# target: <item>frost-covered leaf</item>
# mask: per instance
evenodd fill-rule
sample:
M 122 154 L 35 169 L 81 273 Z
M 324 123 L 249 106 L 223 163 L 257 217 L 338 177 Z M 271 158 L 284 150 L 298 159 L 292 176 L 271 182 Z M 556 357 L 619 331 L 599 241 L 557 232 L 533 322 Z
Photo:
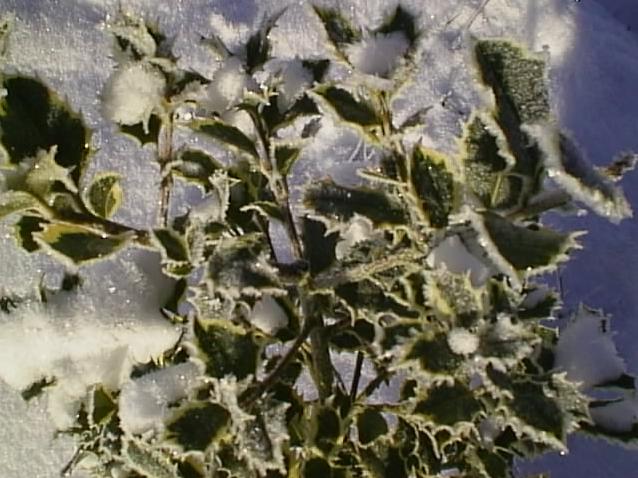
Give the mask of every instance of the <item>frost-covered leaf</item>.
M 386 314 L 391 314 L 401 317 L 409 317 L 413 318 L 419 314 L 412 310 L 405 304 L 401 302 L 395 297 L 385 292 L 381 287 L 371 280 L 363 280 L 356 282 L 351 282 L 339 285 L 335 287 L 335 291 L 338 297 L 342 299 L 349 307 L 354 317 L 358 316 L 362 316 L 368 313 L 376 317 Z
M 379 126 L 382 122 L 381 118 L 371 104 L 363 100 L 355 98 L 351 93 L 344 89 L 334 86 L 323 86 L 314 91 L 323 99 L 342 121 L 353 123 L 362 127 Z
M 135 17 L 131 15 L 123 14 L 118 17 L 116 21 L 107 25 L 108 30 L 114 35 L 119 48 L 124 52 L 128 52 L 137 60 L 146 57 L 151 57 L 155 56 L 157 45 L 154 37 L 142 18 Z
M 196 401 L 187 404 L 177 409 L 173 418 L 169 420 L 166 426 L 168 439 L 178 444 L 186 451 L 195 450 L 204 451 L 227 431 L 231 416 L 230 412 L 221 405 L 216 403 Z
M 19 163 L 28 157 L 33 157 L 41 150 L 49 151 L 52 147 L 57 146 L 56 162 L 65 169 L 74 167 L 73 176 L 76 183 L 89 153 L 88 146 L 90 135 L 79 115 L 75 113 L 54 93 L 38 80 L 26 77 L 8 77 L 3 78 L 0 88 L 6 88 L 6 96 L 0 98 L 0 141 L 7 151 L 12 163 Z
M 0 193 L 0 219 L 1 219 L 11 214 L 26 211 L 32 211 L 41 213 L 46 217 L 48 213 L 46 206 L 41 203 L 35 196 L 23 191 L 8 191 L 6 192 Z
M 229 321 L 222 319 L 196 319 L 193 324 L 193 341 L 196 356 L 203 362 L 206 368 L 206 374 L 215 378 L 221 378 L 227 375 L 231 375 L 239 379 L 255 374 L 261 348 L 252 333 L 245 330 Z
M 361 34 L 360 30 L 352 25 L 349 20 L 344 17 L 340 12 L 334 9 L 325 8 L 314 5 L 313 8 L 323 24 L 329 39 L 338 51 L 346 45 L 353 43 L 361 39 Z
M 254 142 L 239 129 L 220 120 L 211 119 L 199 120 L 191 123 L 191 127 L 194 131 L 210 137 L 217 141 L 257 158 L 258 154 Z
M 422 369 L 429 373 L 453 376 L 455 371 L 462 362 L 462 357 L 454 352 L 450 346 L 446 333 L 432 334 L 434 333 L 427 333 L 412 342 L 407 348 L 408 352 L 405 357 L 406 360 L 413 360 L 418 361 Z
M 508 111 L 499 111 L 501 115 L 514 115 L 514 119 L 518 124 L 527 123 L 534 123 L 548 119 L 550 114 L 549 95 L 545 80 L 545 64 L 543 60 L 527 54 L 519 47 L 508 41 L 496 40 L 482 40 L 477 43 L 475 49 L 477 59 L 483 80 L 494 90 L 498 106 L 502 110 Z
M 135 138 L 140 143 L 141 147 L 148 143 L 157 143 L 161 126 L 161 120 L 157 115 L 151 114 L 146 127 L 145 128 L 143 121 L 132 125 L 120 125 L 119 130 L 123 133 Z
M 473 286 L 466 272 L 456 273 L 440 269 L 429 277 L 427 282 L 423 287 L 426 301 L 436 314 L 446 321 L 450 321 L 456 325 L 464 327 L 470 327 L 476 324 L 477 320 L 484 314 L 484 293 L 482 288 Z
M 389 428 L 387 423 L 381 412 L 368 408 L 366 408 L 362 413 L 357 416 L 357 423 L 358 439 L 361 444 L 366 445 L 372 442 L 378 438 L 388 433 Z
M 94 425 L 100 426 L 106 424 L 118 410 L 118 406 L 111 393 L 102 386 L 96 386 L 90 391 L 88 409 L 90 411 L 89 416 L 89 422 Z
M 420 207 L 432 227 L 439 228 L 447 226 L 448 222 L 448 217 L 453 211 L 455 204 L 455 183 L 454 178 L 448 167 L 448 160 L 440 154 L 417 147 L 414 151 L 412 156 L 411 177 L 413 189 L 420 203 Z
M 207 190 L 211 188 L 210 179 L 216 171 L 226 170 L 225 166 L 208 153 L 200 150 L 187 149 L 179 153 L 178 160 L 175 171 L 179 175 L 187 180 L 195 183 Z
M 506 174 L 512 160 L 508 155 L 503 153 L 501 142 L 504 141 L 480 116 L 476 116 L 467 126 L 464 140 L 465 148 L 463 156 L 466 181 L 469 188 L 481 201 L 485 207 L 506 209 L 517 205 L 520 199 L 522 184 L 521 178 Z
M 42 231 L 33 233 L 36 242 L 47 249 L 63 256 L 75 264 L 80 264 L 84 262 L 103 259 L 118 251 L 126 245 L 131 237 L 127 234 L 119 235 L 110 235 L 77 225 L 62 223 L 45 224 Z
M 542 151 L 548 176 L 570 195 L 575 200 L 583 203 L 597 213 L 615 222 L 632 216 L 631 206 L 621 190 L 609 179 L 587 162 L 573 141 L 567 136 L 559 132 L 555 127 L 545 124 L 525 126 L 524 130 L 537 141 Z
M 160 247 L 162 252 L 166 260 L 178 262 L 188 262 L 190 258 L 189 248 L 183 236 L 178 232 L 171 229 L 157 229 L 152 232 Z
M 86 193 L 85 200 L 87 207 L 98 216 L 108 219 L 116 213 L 122 203 L 123 197 L 123 192 L 120 183 L 121 176 L 116 173 L 107 173 L 99 173 L 93 180 Z
M 57 147 L 53 145 L 49 151 L 40 150 L 34 160 L 32 165 L 24 177 L 24 186 L 25 190 L 41 198 L 51 205 L 54 205 L 56 196 L 60 193 L 66 192 L 77 193 L 77 187 L 71 175 L 71 170 L 61 166 L 54 160 L 57 155 Z
M 171 462 L 169 453 L 156 449 L 142 441 L 132 437 L 129 437 L 123 440 L 122 455 L 125 459 L 126 467 L 146 478 L 178 478 L 176 466 Z
M 342 424 L 338 413 L 333 407 L 325 406 L 318 406 L 313 415 L 311 426 L 313 430 L 313 440 L 316 446 L 325 453 L 330 453 L 335 447 L 342 432 Z
M 324 216 L 342 221 L 346 221 L 358 214 L 369 218 L 376 226 L 401 224 L 405 222 L 405 213 L 398 201 L 381 191 L 363 187 L 355 188 L 344 187 L 334 183 L 330 178 L 317 185 L 311 186 L 306 190 L 305 202 L 307 206 Z
M 536 225 L 528 227 L 515 224 L 494 213 L 485 213 L 482 217 L 485 230 L 494 247 L 495 251 L 499 254 L 515 269 L 519 271 L 534 270 L 545 270 L 549 267 L 553 267 L 559 261 L 564 259 L 566 254 L 577 246 L 572 235 L 557 232 L 545 227 Z M 488 255 L 492 252 L 488 250 Z
M 399 32 L 403 34 L 409 42 L 411 48 L 413 48 L 419 36 L 419 33 L 417 23 L 417 19 L 414 14 L 405 9 L 402 5 L 397 5 L 395 10 L 381 26 L 377 31 L 377 33 L 387 34 Z
M 461 422 L 472 422 L 482 410 L 482 405 L 471 390 L 460 383 L 456 382 L 453 385 L 445 384 L 434 385 L 428 390 L 425 398 L 417 403 L 414 412 L 433 422 L 434 424 L 439 426 L 443 425 L 452 427 Z

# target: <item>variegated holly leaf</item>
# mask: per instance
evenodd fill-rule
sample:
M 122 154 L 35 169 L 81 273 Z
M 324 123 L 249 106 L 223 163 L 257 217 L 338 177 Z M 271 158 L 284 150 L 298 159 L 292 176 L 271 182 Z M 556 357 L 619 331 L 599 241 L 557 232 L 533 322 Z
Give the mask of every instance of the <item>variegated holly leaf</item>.
M 430 331 L 418 336 L 406 346 L 406 353 L 404 360 L 411 361 L 413 360 L 418 362 L 422 370 L 429 374 L 440 375 L 454 376 L 454 373 L 463 362 L 463 357 L 455 353 L 449 345 L 447 333 L 434 333 Z
M 422 213 L 432 227 L 438 228 L 445 227 L 448 223 L 448 217 L 454 211 L 456 204 L 456 189 L 454 177 L 450 170 L 446 156 L 418 147 L 412 153 L 411 176 L 412 187 L 418 201 Z
M 483 405 L 471 390 L 464 385 L 458 382 L 452 384 L 442 383 L 431 386 L 427 391 L 424 398 L 418 401 L 413 412 L 431 422 L 434 426 L 438 427 L 442 426 L 453 427 L 458 424 L 474 422 L 483 409 Z
M 315 97 L 317 97 L 334 112 L 339 120 L 364 128 L 379 126 L 382 124 L 382 120 L 375 108 L 370 102 L 363 99 L 356 98 L 353 94 L 346 90 L 333 85 L 327 85 L 315 89 Z
M 402 224 L 406 221 L 405 212 L 397 200 L 385 192 L 365 187 L 351 188 L 340 186 L 329 178 L 317 185 L 307 187 L 305 201 L 307 207 L 328 218 L 346 222 L 357 214 L 367 217 L 377 226 Z
M 98 174 L 92 181 L 85 193 L 84 197 L 84 201 L 87 207 L 95 214 L 100 217 L 107 219 L 111 218 L 117 211 L 122 204 L 123 196 L 123 191 L 120 182 L 121 177 L 118 173 L 104 172 Z
M 259 156 L 254 142 L 244 133 L 236 127 L 217 119 L 207 119 L 205 120 L 199 120 L 195 121 L 190 124 L 191 128 L 196 132 L 209 137 L 225 146 L 247 154 L 255 158 Z
M 378 411 L 371 408 L 365 408 L 357 417 L 356 422 L 359 442 L 363 445 L 367 445 L 379 438 L 389 433 L 390 430 L 386 420 L 381 412 Z
M 350 21 L 343 16 L 340 12 L 334 9 L 320 7 L 315 5 L 313 8 L 323 25 L 330 41 L 338 52 L 347 45 L 357 42 L 361 39 L 361 33 L 360 29 L 352 25 Z
M 177 444 L 185 451 L 206 451 L 218 440 L 222 438 L 228 430 L 231 419 L 231 413 L 221 405 L 207 401 L 191 401 L 176 409 L 173 416 L 166 422 L 166 435 L 168 440 Z
M 200 318 L 194 320 L 190 339 L 193 349 L 194 356 L 203 362 L 207 376 L 219 378 L 229 375 L 242 379 L 255 374 L 259 358 L 261 347 L 253 333 L 225 319 L 210 319 Z
M 87 160 L 90 151 L 88 146 L 90 139 L 90 134 L 79 115 L 72 111 L 65 102 L 38 80 L 32 78 L 17 76 L 5 76 L 0 87 L 6 89 L 7 94 L 0 98 L 0 129 L 2 133 L 0 141 L 8 153 L 11 163 L 21 163 L 25 158 L 34 157 L 41 150 L 49 151 L 52 147 L 56 147 L 55 162 L 63 168 L 73 168 L 71 176 L 76 185 Z
M 132 237 L 128 234 L 111 235 L 85 227 L 73 224 L 63 223 L 50 223 L 41 225 L 43 230 L 31 233 L 36 243 L 55 254 L 76 265 L 91 261 L 104 259 L 115 253 L 124 247 Z
M 285 8 L 279 10 L 274 14 L 263 20 L 262 24 L 259 30 L 251 36 L 246 44 L 245 61 L 247 73 L 252 73 L 270 59 L 271 47 L 271 43 L 269 39 L 269 34 L 276 23 L 286 10 Z

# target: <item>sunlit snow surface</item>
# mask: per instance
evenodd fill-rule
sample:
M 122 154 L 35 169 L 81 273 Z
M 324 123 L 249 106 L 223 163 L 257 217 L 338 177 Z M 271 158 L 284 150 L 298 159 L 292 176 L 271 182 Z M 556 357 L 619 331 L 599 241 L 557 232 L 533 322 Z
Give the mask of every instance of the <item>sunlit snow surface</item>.
M 561 125 L 569 130 L 593 163 L 604 164 L 621 151 L 638 149 L 638 37 L 628 28 L 638 29 L 638 9 L 632 0 L 580 0 L 492 0 L 475 16 L 483 0 L 410 0 L 402 3 L 422 13 L 423 49 L 417 81 L 406 89 L 395 105 L 402 118 L 429 104 L 428 126 L 414 137 L 428 145 L 454 153 L 461 122 L 476 105 L 489 105 L 491 100 L 477 85 L 466 42 L 471 34 L 478 37 L 513 37 L 549 57 L 552 97 Z M 94 134 L 91 142 L 98 150 L 94 163 L 95 169 L 115 169 L 122 172 L 125 203 L 116 219 L 140 227 L 151 227 L 156 216 L 158 174 L 149 146 L 140 150 L 128 139 L 115 134 L 116 129 L 104 118 L 100 95 L 116 63 L 110 56 L 112 41 L 104 27 L 107 14 L 114 15 L 118 5 L 159 23 L 169 37 L 175 36 L 175 51 L 182 64 L 212 78 L 218 66 L 198 43 L 198 37 L 215 30 L 231 47 L 244 41 L 264 14 L 291 4 L 272 34 L 276 55 L 284 58 L 328 56 L 321 31 L 307 1 L 261 0 L 192 0 L 159 2 L 151 0 L 1 0 L 0 11 L 16 14 L 16 30 L 10 40 L 8 67 L 20 73 L 37 75 L 68 99 L 74 109 L 81 110 Z M 88 373 L 83 368 L 98 352 L 83 344 L 83 332 L 105 338 L 100 342 L 119 358 L 123 377 L 133 360 L 143 360 L 169 347 L 175 333 L 157 312 L 164 285 L 148 281 L 148 259 L 126 250 L 118 255 L 117 264 L 87 266 L 84 271 L 88 296 L 73 307 L 59 304 L 59 330 L 54 330 L 51 317 L 41 317 L 34 308 L 14 317 L 3 317 L 0 329 L 0 374 L 6 383 L 0 385 L 0 476 L 4 478 L 31 477 L 54 478 L 73 452 L 72 444 L 63 438 L 52 441 L 54 428 L 46 414 L 51 405 L 46 396 L 25 404 L 11 385 L 20 388 L 28 378 L 46 370 L 46 359 L 53 362 L 48 370 L 67 371 L 65 384 L 71 390 L 101 376 L 97 362 Z M 633 322 L 638 306 L 637 282 L 638 268 L 638 223 L 632 219 L 616 227 L 591 215 L 584 218 L 555 218 L 567 228 L 591 230 L 582 240 L 584 247 L 562 273 L 566 304 L 574 309 L 579 299 L 614 316 L 611 327 L 622 332 L 614 337 L 631 373 L 638 370 L 637 326 Z M 570 455 L 545 458 L 520 467 L 526 472 L 552 470 L 554 477 L 628 477 L 638 469 L 638 454 L 581 438 L 572 438 Z M 356 181 L 354 173 L 365 153 L 354 133 L 327 127 L 318 134 L 327 144 L 310 146 L 293 174 L 297 188 L 311 178 L 330 172 L 337 180 Z M 35 293 L 42 276 L 47 284 L 57 284 L 62 270 L 46 257 L 26 255 L 12 244 L 9 225 L 0 224 L 0 290 L 22 295 Z M 395 4 L 386 0 L 319 1 L 344 8 L 362 24 L 373 28 Z M 140 399 L 129 401 L 131 411 L 144 402 L 144 393 L 154 385 L 141 383 L 127 386 Z M 631 204 L 638 205 L 638 177 L 631 176 L 624 182 Z M 136 331 L 152 329 L 162 339 L 151 348 Z M 371 71 L 385 68 L 383 61 L 361 63 Z M 38 323 L 44 337 L 26 328 L 29 323 Z M 351 53 L 360 62 L 368 44 Z M 132 428 L 147 426 L 131 418 Z M 188 197 L 186 191 L 178 191 L 177 197 Z M 14 359 L 15 369 L 5 361 Z M 63 330 L 65 322 L 73 332 Z

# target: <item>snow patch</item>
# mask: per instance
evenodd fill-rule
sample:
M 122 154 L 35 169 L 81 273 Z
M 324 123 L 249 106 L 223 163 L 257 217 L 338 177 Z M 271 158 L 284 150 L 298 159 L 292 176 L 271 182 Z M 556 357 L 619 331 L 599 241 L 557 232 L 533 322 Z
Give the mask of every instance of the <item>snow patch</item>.
M 479 343 L 479 337 L 464 328 L 454 328 L 448 333 L 447 340 L 449 346 L 454 353 L 460 355 L 469 355 L 473 353 L 478 349 Z
M 269 295 L 265 295 L 258 301 L 255 304 L 250 315 L 249 320 L 254 326 L 269 334 L 274 334 L 279 330 L 285 327 L 288 323 L 288 318 L 285 312 L 273 297 Z
M 403 33 L 398 32 L 387 34 L 378 34 L 353 45 L 348 46 L 346 53 L 348 58 L 354 67 L 364 73 L 384 77 L 391 73 L 397 65 L 400 59 L 406 52 L 409 46 L 407 39 Z
M 491 269 L 470 253 L 459 237 L 455 235 L 446 238 L 434 248 L 428 256 L 426 261 L 429 266 L 433 268 L 444 268 L 450 272 L 457 274 L 464 274 L 469 273 L 470 281 L 474 287 L 478 287 L 484 284 L 489 278 L 491 274 Z

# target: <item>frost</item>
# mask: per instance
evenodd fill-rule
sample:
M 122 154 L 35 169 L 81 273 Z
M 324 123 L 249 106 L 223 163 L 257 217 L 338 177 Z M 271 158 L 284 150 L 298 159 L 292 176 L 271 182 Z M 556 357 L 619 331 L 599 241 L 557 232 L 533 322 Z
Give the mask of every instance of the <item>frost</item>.
M 205 94 L 205 98 L 200 104 L 205 108 L 212 112 L 221 113 L 225 112 L 237 103 L 241 99 L 246 88 L 254 86 L 250 78 L 246 73 L 240 59 L 236 57 L 229 57 L 224 61 L 220 67 L 215 73 L 212 82 L 206 87 Z
M 140 62 L 123 64 L 108 80 L 103 94 L 104 108 L 104 113 L 107 118 L 122 125 L 134 125 L 142 122 L 145 131 L 148 135 L 148 123 L 151 115 L 162 103 L 166 81 L 160 72 L 150 65 Z
M 350 222 L 345 231 L 341 233 L 342 240 L 337 243 L 335 248 L 336 258 L 339 260 L 346 258 L 352 248 L 358 243 L 375 238 L 380 234 L 376 233 L 372 221 L 368 218 L 357 214 Z
M 188 393 L 198 381 L 200 372 L 197 366 L 192 362 L 188 362 L 168 367 L 148 374 L 123 385 L 119 400 L 119 416 L 121 420 L 122 429 L 132 434 L 139 434 L 161 425 L 163 419 L 167 417 L 170 405 L 182 398 L 186 397 Z
M 277 105 L 280 111 L 287 111 L 294 103 L 312 83 L 313 79 L 311 72 L 305 68 L 300 60 L 297 59 L 289 61 L 283 62 L 276 60 L 267 64 L 267 68 L 279 73 L 280 77 L 280 83 L 278 89 Z
M 269 295 L 266 295 L 256 302 L 250 315 L 249 321 L 256 327 L 269 334 L 274 334 L 279 330 L 285 327 L 288 323 L 288 318 L 285 312 L 273 297 Z
M 409 42 L 403 33 L 399 32 L 385 34 L 379 34 L 363 40 L 356 44 L 348 46 L 346 53 L 353 66 L 364 73 L 384 77 L 391 73 L 396 66 L 400 58 L 405 54 L 409 47 Z
M 473 353 L 478 349 L 479 343 L 479 337 L 464 328 L 453 328 L 448 334 L 447 341 L 450 348 L 455 354 L 462 355 L 469 355 Z
M 555 359 L 555 368 L 566 372 L 569 380 L 581 382 L 583 389 L 616 379 L 625 372 L 626 368 L 624 361 L 619 357 L 612 339 L 613 334 L 609 329 L 609 318 L 596 311 L 587 308 L 581 305 L 578 311 L 569 323 L 560 333 Z
M 433 249 L 427 259 L 428 265 L 433 268 L 445 267 L 450 272 L 457 274 L 464 274 L 469 272 L 470 281 L 474 287 L 481 286 L 487 281 L 491 274 L 491 269 L 469 252 L 457 234 L 446 238 Z

